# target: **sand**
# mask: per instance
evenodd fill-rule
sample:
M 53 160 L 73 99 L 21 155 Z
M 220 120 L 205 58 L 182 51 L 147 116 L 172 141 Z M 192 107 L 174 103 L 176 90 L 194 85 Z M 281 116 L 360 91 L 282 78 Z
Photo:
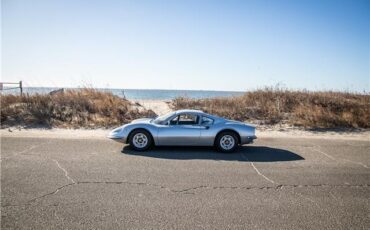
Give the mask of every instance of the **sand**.
M 172 111 L 169 106 L 169 102 L 171 101 L 159 100 L 142 100 L 136 99 L 138 100 L 132 100 L 130 101 L 134 103 L 138 103 L 144 108 L 153 110 L 157 115 L 162 115 Z

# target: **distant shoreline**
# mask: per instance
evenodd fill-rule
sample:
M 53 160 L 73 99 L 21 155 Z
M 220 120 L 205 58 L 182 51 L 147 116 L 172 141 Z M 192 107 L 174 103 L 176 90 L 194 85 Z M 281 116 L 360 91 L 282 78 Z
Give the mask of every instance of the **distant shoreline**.
M 187 97 L 197 99 L 220 97 L 239 96 L 245 93 L 244 91 L 229 91 L 207 90 L 184 90 L 178 89 L 174 90 L 168 89 L 130 89 L 108 88 L 93 88 L 96 90 L 106 92 L 110 92 L 114 95 L 131 100 L 141 100 L 145 99 L 154 100 L 170 100 L 174 99 L 178 97 Z M 55 90 L 62 89 L 75 90 L 84 89 L 84 87 L 71 88 L 55 87 L 24 87 L 23 90 L 24 93 L 34 94 L 38 93 L 43 94 L 47 94 Z M 4 95 L 13 93 L 15 94 L 19 94 L 19 90 L 15 89 L 16 90 L 9 90 L 3 91 Z
M 58 89 L 62 88 L 67 89 L 76 89 L 93 88 L 99 90 L 141 90 L 147 91 L 146 90 L 152 91 L 150 90 L 167 91 L 196 91 L 215 92 L 232 92 L 243 93 L 247 91 L 248 90 L 217 90 L 199 89 L 153 89 L 149 89 L 131 88 L 109 88 L 91 87 L 50 87 L 46 86 L 38 87 L 33 87 L 29 86 L 31 87 L 23 87 L 26 88 L 34 88 L 53 89 Z

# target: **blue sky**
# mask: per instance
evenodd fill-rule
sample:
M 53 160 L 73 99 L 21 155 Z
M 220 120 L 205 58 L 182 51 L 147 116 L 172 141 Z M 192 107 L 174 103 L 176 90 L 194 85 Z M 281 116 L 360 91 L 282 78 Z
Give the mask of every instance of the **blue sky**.
M 2 81 L 14 81 L 23 80 L 27 86 L 73 87 L 87 85 L 98 87 L 121 88 L 229 90 L 247 90 L 280 84 L 292 89 L 369 91 L 370 80 L 369 73 L 370 1 L 354 0 L 283 0 L 230 1 L 182 0 L 165 1 L 59 0 L 2 0 Z

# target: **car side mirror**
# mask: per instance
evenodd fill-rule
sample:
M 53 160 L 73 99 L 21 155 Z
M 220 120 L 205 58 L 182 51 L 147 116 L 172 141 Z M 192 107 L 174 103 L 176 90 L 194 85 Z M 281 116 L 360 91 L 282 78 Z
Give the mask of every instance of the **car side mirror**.
M 205 129 L 209 129 L 211 127 L 207 125 L 204 126 Z

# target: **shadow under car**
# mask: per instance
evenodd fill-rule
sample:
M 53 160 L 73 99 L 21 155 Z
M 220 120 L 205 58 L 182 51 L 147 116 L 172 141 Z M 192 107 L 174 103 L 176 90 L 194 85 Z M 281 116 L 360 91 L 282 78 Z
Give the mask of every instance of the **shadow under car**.
M 283 149 L 260 146 L 241 146 L 238 150 L 233 153 L 221 153 L 216 151 L 211 147 L 190 147 L 168 146 L 164 147 L 160 146 L 155 147 L 146 151 L 141 152 L 132 150 L 128 145 L 125 145 L 121 152 L 125 154 L 132 155 L 164 159 L 181 160 L 211 160 L 234 161 L 257 162 L 268 162 L 291 161 L 304 160 L 304 158 L 297 154 L 288 150 Z

